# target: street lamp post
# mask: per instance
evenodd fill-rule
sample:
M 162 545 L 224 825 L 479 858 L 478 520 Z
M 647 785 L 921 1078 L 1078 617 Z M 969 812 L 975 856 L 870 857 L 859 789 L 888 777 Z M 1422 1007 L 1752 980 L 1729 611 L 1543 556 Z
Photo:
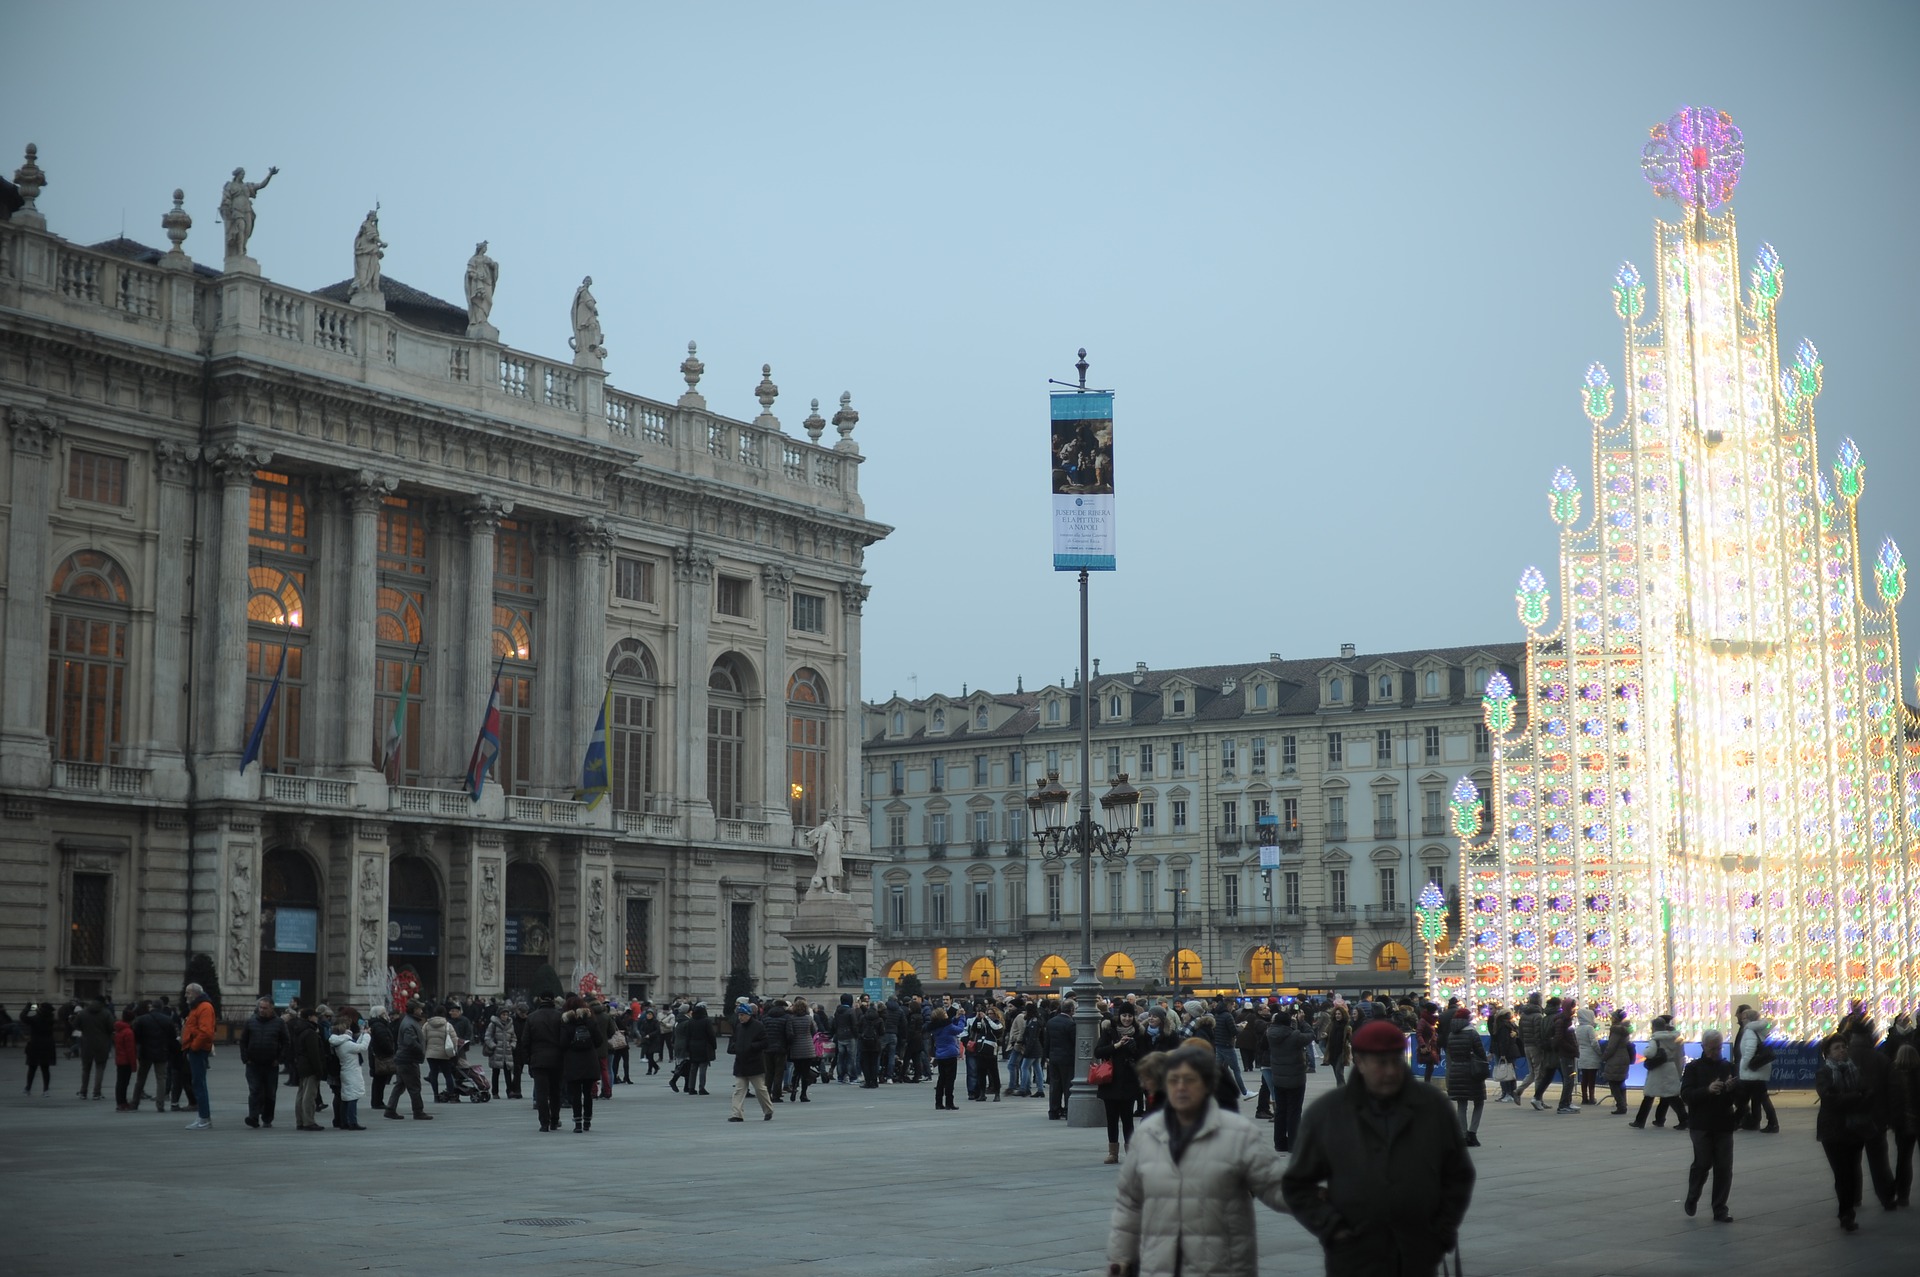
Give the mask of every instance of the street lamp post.
M 1082 765 L 1079 815 L 1074 825 L 1066 824 L 1066 807 L 1070 796 L 1053 770 L 1027 800 L 1036 837 L 1044 860 L 1058 862 L 1079 856 L 1081 873 L 1081 960 L 1074 987 L 1076 1039 L 1075 1079 L 1069 1094 L 1068 1124 L 1079 1128 L 1104 1125 L 1105 1109 L 1087 1079 L 1098 1034 L 1097 998 L 1101 988 L 1092 953 L 1091 877 L 1095 853 L 1108 862 L 1124 861 L 1130 848 L 1140 794 L 1122 773 L 1101 800 L 1102 823 L 1096 827 L 1091 813 L 1089 705 L 1084 702 L 1089 681 L 1082 663 Z
M 1174 994 L 1176 1002 L 1180 999 L 1184 968 L 1180 938 L 1180 914 L 1181 902 L 1189 890 L 1183 886 L 1173 886 L 1165 889 L 1173 896 L 1173 971 Z
M 1268 908 L 1269 928 L 1267 949 L 1269 962 L 1270 996 L 1277 997 L 1276 930 L 1274 887 L 1274 873 L 1278 866 L 1279 818 L 1277 814 L 1267 813 L 1259 816 L 1256 823 L 1260 854 L 1260 865 L 1263 881 L 1263 891 Z

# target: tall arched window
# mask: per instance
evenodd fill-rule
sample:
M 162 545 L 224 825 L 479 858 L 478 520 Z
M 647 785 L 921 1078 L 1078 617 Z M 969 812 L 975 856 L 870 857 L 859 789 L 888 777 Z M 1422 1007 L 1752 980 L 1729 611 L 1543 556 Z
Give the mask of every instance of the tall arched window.
M 1378 694 L 1381 699 L 1390 699 L 1394 696 L 1393 680 L 1391 675 L 1382 675 L 1379 679 L 1379 690 Z
M 388 495 L 379 509 L 376 536 L 376 593 L 375 730 L 374 755 L 394 785 L 415 785 L 421 779 L 421 754 L 427 710 L 424 697 L 426 666 L 432 655 L 425 641 L 430 589 L 427 522 L 416 500 Z M 389 744 L 396 726 L 400 731 L 389 757 Z
M 535 710 L 533 696 L 537 675 L 537 653 L 533 642 L 538 608 L 536 562 L 532 533 L 529 527 L 511 520 L 501 520 L 495 535 L 493 654 L 496 661 L 505 658 L 499 683 L 500 751 L 494 776 L 506 794 L 526 795 L 537 781 L 535 759 Z
M 1333 703 L 1341 703 L 1344 698 L 1344 681 L 1337 677 L 1330 680 L 1329 685 L 1329 701 Z
M 307 499 L 303 480 L 264 470 L 255 473 L 249 498 L 249 576 L 246 713 L 243 729 L 249 731 L 277 677 L 280 683 L 263 734 L 258 758 L 263 771 L 292 773 L 301 770 L 304 684 L 304 651 L 311 628 L 304 586 L 312 563 Z
M 611 770 L 610 783 L 615 810 L 639 812 L 650 810 L 656 787 L 655 727 L 658 693 L 658 671 L 653 656 L 641 640 L 629 636 L 615 645 L 608 658 L 607 671 L 612 680 L 612 719 L 608 726 Z
M 827 791 L 827 719 L 828 699 L 825 684 L 818 672 L 803 666 L 791 677 L 787 691 L 789 792 L 793 822 L 796 826 L 809 828 L 819 824 L 828 809 L 824 801 Z
M 745 665 L 733 653 L 720 656 L 711 669 L 708 681 L 707 787 L 709 803 L 718 819 L 742 819 L 746 817 L 746 702 L 752 688 Z
M 55 598 L 51 614 L 48 650 L 46 730 L 55 760 L 119 765 L 124 746 L 128 625 L 131 592 L 125 573 L 111 557 L 97 551 L 82 550 L 67 558 L 54 574 L 51 591 Z

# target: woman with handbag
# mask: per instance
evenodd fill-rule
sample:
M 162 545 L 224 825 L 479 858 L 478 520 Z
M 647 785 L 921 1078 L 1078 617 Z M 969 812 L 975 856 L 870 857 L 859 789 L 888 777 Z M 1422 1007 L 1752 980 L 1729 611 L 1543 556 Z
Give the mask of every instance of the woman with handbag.
M 1500 1083 L 1501 1092 L 1494 1102 L 1519 1104 L 1517 1061 L 1524 1053 L 1510 1012 L 1495 1003 L 1490 1006 L 1488 1023 L 1491 1080 Z
M 1638 1129 L 1646 1128 L 1649 1110 L 1657 1104 L 1653 1125 L 1664 1128 L 1669 1107 L 1676 1111 L 1676 1129 L 1685 1130 L 1688 1126 L 1686 1105 L 1680 1094 L 1683 1054 L 1678 1033 L 1673 1029 L 1671 1016 L 1654 1017 L 1648 1051 L 1644 1060 L 1645 1072 L 1642 1101 L 1636 1116 L 1628 1125 Z
M 1113 1016 L 1104 1022 L 1094 1051 L 1095 1062 L 1089 1072 L 1089 1078 L 1104 1106 L 1108 1138 L 1106 1165 L 1119 1162 L 1123 1141 L 1130 1147 L 1134 1129 L 1134 1109 L 1142 1095 L 1135 1068 L 1140 1052 L 1141 1039 L 1137 1031 L 1137 1011 L 1132 1003 L 1123 1001 L 1115 1006 Z
M 1456 1010 L 1446 1037 L 1447 1096 L 1455 1103 L 1469 1146 L 1479 1147 L 1477 1135 L 1485 1104 L 1485 1082 L 1489 1073 L 1488 1054 L 1473 1023 L 1471 1010 L 1463 1005 Z

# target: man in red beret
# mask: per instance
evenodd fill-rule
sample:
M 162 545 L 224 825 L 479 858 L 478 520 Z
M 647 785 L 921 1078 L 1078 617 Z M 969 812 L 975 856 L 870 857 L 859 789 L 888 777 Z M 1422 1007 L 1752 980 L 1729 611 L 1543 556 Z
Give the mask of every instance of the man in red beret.
M 1406 1036 L 1390 1020 L 1371 1020 L 1352 1035 L 1354 1074 L 1346 1084 L 1314 1101 L 1304 1115 L 1281 1186 L 1292 1214 L 1323 1244 L 1328 1277 L 1364 1274 L 1428 1277 L 1457 1242 L 1458 1229 L 1470 1204 L 1475 1175 L 1460 1124 L 1441 1089 L 1410 1083 Z

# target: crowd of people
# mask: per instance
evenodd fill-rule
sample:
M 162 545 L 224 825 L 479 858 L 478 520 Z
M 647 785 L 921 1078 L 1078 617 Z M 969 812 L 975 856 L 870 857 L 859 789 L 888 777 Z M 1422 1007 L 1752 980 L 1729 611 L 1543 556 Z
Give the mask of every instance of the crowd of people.
M 1516 1010 L 1361 997 L 1355 1000 L 1099 999 L 1091 1084 L 1106 1118 L 1106 1162 L 1123 1167 L 1111 1251 L 1118 1271 L 1166 1272 L 1165 1228 L 1221 1238 L 1218 1267 L 1175 1256 L 1182 1273 L 1252 1271 L 1245 1213 L 1254 1197 L 1292 1213 L 1327 1247 L 1329 1271 L 1376 1271 L 1367 1265 L 1438 1262 L 1466 1210 L 1489 1082 L 1500 1085 L 1494 1103 L 1566 1116 L 1593 1110 L 1628 1116 L 1628 1070 L 1644 1065 L 1639 1106 L 1623 1126 L 1685 1130 L 1693 1144 L 1683 1208 L 1693 1216 L 1705 1194 L 1715 1221 L 1730 1222 L 1734 1133 L 1780 1131 L 1769 1087 L 1774 1055 L 1767 1018 L 1742 1005 L 1727 1030 L 1704 1031 L 1691 1061 L 1670 1017 L 1653 1018 L 1643 1058 L 1624 1012 L 1599 1018 L 1573 998 L 1531 996 Z M 957 1112 L 959 1100 L 1046 1099 L 1048 1120 L 1066 1120 L 1075 1084 L 1078 1000 L 1069 994 L 737 999 L 724 1018 L 690 997 L 658 1005 L 579 994 L 516 1000 L 417 999 L 398 1009 L 258 1004 L 232 1039 L 247 1075 L 249 1128 L 273 1127 L 281 1088 L 294 1088 L 295 1130 L 361 1130 L 361 1101 L 391 1120 L 432 1120 L 428 1105 L 523 1099 L 529 1079 L 539 1131 L 592 1132 L 595 1104 L 630 1082 L 636 1052 L 646 1077 L 666 1071 L 670 1093 L 707 1097 L 709 1068 L 726 1055 L 733 1082 L 727 1121 L 742 1122 L 750 1098 L 768 1122 L 779 1104 L 812 1103 L 816 1087 L 931 1085 L 934 1109 Z M 110 1061 L 118 1112 L 193 1110 L 192 1130 L 211 1127 L 205 1072 L 214 1049 L 215 1009 L 198 985 L 189 985 L 178 1008 L 165 996 L 113 1008 L 101 1001 L 31 1004 L 17 1021 L 0 1009 L 0 1037 L 25 1036 L 28 1092 L 47 1093 L 62 1047 L 81 1067 L 79 1095 L 101 1101 Z M 1884 1034 L 1856 1007 L 1819 1046 L 1817 1138 L 1831 1167 L 1841 1227 L 1853 1232 L 1867 1185 L 1886 1211 L 1908 1206 L 1920 1125 L 1920 1033 L 1904 1014 Z M 1192 1155 L 1207 1165 L 1206 1182 L 1234 1186 L 1206 1218 L 1168 1224 L 1158 1194 Z M 1412 1138 L 1386 1140 L 1414 1168 L 1399 1195 L 1364 1186 L 1384 1172 L 1364 1150 L 1403 1120 Z M 1307 1107 L 1308 1076 L 1329 1069 L 1334 1087 Z

